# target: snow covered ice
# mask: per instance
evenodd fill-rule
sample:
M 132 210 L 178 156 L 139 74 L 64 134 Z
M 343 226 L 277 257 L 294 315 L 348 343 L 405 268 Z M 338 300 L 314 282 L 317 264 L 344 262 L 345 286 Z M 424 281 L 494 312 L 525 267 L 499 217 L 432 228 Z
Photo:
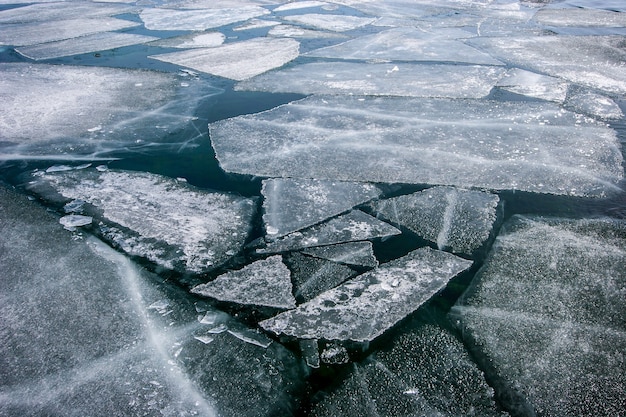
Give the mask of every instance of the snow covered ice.
M 185 9 L 181 10 L 165 8 L 147 8 L 141 11 L 139 15 L 146 28 L 154 30 L 166 30 L 175 31 L 179 30 L 198 31 L 215 28 L 237 22 L 241 22 L 251 18 L 262 16 L 270 12 L 262 7 L 254 6 L 247 7 L 200 9 Z

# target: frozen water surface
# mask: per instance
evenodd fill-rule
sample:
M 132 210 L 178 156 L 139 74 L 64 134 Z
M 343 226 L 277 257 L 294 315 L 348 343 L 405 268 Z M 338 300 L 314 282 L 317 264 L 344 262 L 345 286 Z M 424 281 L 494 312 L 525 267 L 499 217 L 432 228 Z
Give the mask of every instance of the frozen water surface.
M 568 95 L 566 104 L 573 107 L 573 108 L 582 113 L 591 115 L 606 119 L 619 119 L 625 116 L 617 103 L 608 97 L 589 91 L 574 91 Z
M 343 32 L 353 30 L 372 23 L 377 19 L 371 18 L 343 15 L 323 14 L 312 14 L 293 15 L 281 17 L 283 20 L 294 23 L 323 30 L 327 30 L 335 32 Z
M 298 301 L 308 301 L 327 290 L 331 289 L 357 274 L 355 271 L 346 266 L 330 261 L 300 254 L 296 252 L 289 255 L 286 260 L 292 273 L 292 280 L 294 284 L 294 295 Z
M 268 36 L 282 37 L 319 39 L 324 38 L 345 38 L 345 35 L 337 32 L 327 32 L 316 30 L 308 29 L 298 26 L 281 24 L 274 27 L 268 31 Z
M 312 97 L 261 113 L 236 117 L 210 124 L 210 134 L 220 165 L 229 172 L 278 177 L 310 177 L 333 180 L 440 184 L 495 189 L 513 189 L 536 192 L 585 196 L 602 196 L 619 189 L 616 184 L 623 178 L 621 151 L 614 131 L 602 124 L 548 103 L 396 98 L 356 98 L 336 97 Z
M 580 8 L 565 8 L 563 9 L 544 9 L 537 11 L 534 17 L 536 21 L 544 25 L 550 26 L 605 27 L 626 27 L 626 14 L 612 11 L 597 10 Z
M 569 84 L 561 79 L 531 72 L 519 69 L 513 69 L 508 71 L 504 77 L 497 84 L 500 88 L 514 93 L 559 103 L 564 103 L 568 90 Z
M 0 11 L 0 23 L 11 23 L 20 24 L 32 22 L 40 22 L 63 21 L 70 19 L 78 19 L 110 16 L 130 12 L 136 10 L 135 6 L 100 2 L 83 2 L 79 1 L 71 2 L 61 2 L 54 0 L 49 2 L 40 2 L 10 9 Z M 5 4 L 16 4 L 20 2 L 11 0 Z M 26 3 L 33 3 L 29 1 Z
M 142 10 L 139 15 L 146 28 L 152 30 L 179 30 L 200 31 L 215 28 L 234 23 L 269 14 L 267 9 L 257 6 L 246 6 L 248 7 L 225 8 L 210 8 L 186 10 L 180 10 L 164 8 L 147 8 Z
M 273 9 L 274 12 L 281 12 L 294 10 L 306 8 L 320 7 L 330 5 L 327 2 L 310 0 L 311 1 L 300 1 L 290 2 L 279 6 Z
M 320 339 L 364 342 L 371 341 L 418 308 L 446 285 L 449 280 L 469 267 L 473 263 L 457 257 L 451 254 L 426 248 L 422 248 L 354 278 L 339 286 L 323 293 L 293 310 L 288 311 L 260 323 L 261 327 L 276 334 L 282 334 L 304 339 Z
M 190 35 L 186 35 L 170 38 L 162 39 L 150 44 L 156 46 L 172 48 L 190 48 L 213 47 L 219 46 L 223 44 L 225 37 L 222 33 L 216 32 L 210 32 L 206 33 L 194 33 Z
M 335 245 L 311 248 L 303 250 L 305 254 L 316 257 L 330 260 L 334 262 L 357 266 L 372 267 L 378 266 L 378 261 L 374 254 L 371 242 L 349 242 Z

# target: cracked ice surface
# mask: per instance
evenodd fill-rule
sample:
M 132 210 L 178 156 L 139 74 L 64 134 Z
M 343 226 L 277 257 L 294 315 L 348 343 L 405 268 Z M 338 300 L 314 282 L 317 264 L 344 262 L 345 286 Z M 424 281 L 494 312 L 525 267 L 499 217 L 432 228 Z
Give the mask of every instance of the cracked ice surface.
M 178 30 L 201 31 L 243 21 L 271 13 L 267 10 L 258 6 L 249 6 L 247 7 L 224 8 L 185 10 L 179 10 L 163 8 L 145 8 L 139 15 L 146 28 L 152 30 Z
M 568 90 L 568 83 L 558 78 L 543 75 L 515 68 L 508 71 L 506 74 L 497 84 L 499 88 L 515 93 L 545 100 L 557 102 L 562 104 L 565 100 Z
M 626 388 L 624 351 L 626 347 L 626 222 L 607 218 L 576 220 L 515 216 L 503 229 L 472 285 L 451 312 L 481 362 L 486 365 L 491 378 L 500 382 L 494 387 L 508 398 L 522 398 L 517 402 L 541 415 L 583 415 L 606 416 L 619 414 L 626 404 L 623 394 Z
M 20 24 L 32 22 L 64 21 L 69 19 L 86 18 L 95 18 L 120 14 L 134 11 L 135 7 L 130 5 L 114 4 L 109 4 L 101 2 L 60 2 L 53 0 L 48 3 L 37 3 L 0 11 L 0 23 L 13 23 Z M 15 4 L 20 2 L 10 0 L 7 2 L 2 1 L 2 4 Z M 33 3 L 28 0 L 27 3 Z
M 372 243 L 368 241 L 364 242 L 352 242 L 328 246 L 310 248 L 303 250 L 303 253 L 312 256 L 333 261 L 334 262 L 357 266 L 374 267 L 378 266 L 378 261 L 374 255 L 373 250 Z
M 561 9 L 543 9 L 538 11 L 533 18 L 542 25 L 550 26 L 601 27 L 626 27 L 626 14 L 610 11 L 586 9 L 567 8 Z
M 203 191 L 169 178 L 149 173 L 118 171 L 77 170 L 38 175 L 36 183 L 32 185 L 33 189 L 44 194 L 48 185 L 65 199 L 81 200 L 94 206 L 97 217 L 107 225 L 101 226 L 101 232 L 128 254 L 144 257 L 164 267 L 199 273 L 215 268 L 241 250 L 248 233 L 255 208 L 253 200 L 226 193 Z
M 483 245 L 489 236 L 496 218 L 496 209 L 499 199 L 497 195 L 476 191 L 458 189 L 450 187 L 434 187 L 417 193 L 377 201 L 370 203 L 378 215 L 394 224 L 404 226 L 426 239 L 437 244 L 440 250 L 449 247 L 456 253 L 470 254 Z
M 396 98 L 362 98 L 331 96 L 308 98 L 257 114 L 240 116 L 210 124 L 210 135 L 220 165 L 228 172 L 274 177 L 296 177 L 351 181 L 453 185 L 466 188 L 475 187 L 499 190 L 514 189 L 535 192 L 584 196 L 602 196 L 620 189 L 615 185 L 623 178 L 622 155 L 615 132 L 606 125 L 548 103 Z
M 293 23 L 300 24 L 318 29 L 336 32 L 343 32 L 359 28 L 373 23 L 376 19 L 374 18 L 369 18 L 343 15 L 323 14 L 316 14 L 312 13 L 310 14 L 294 15 L 281 17 L 284 20 Z
M 301 305 L 294 310 L 287 311 L 260 323 L 261 327 L 278 335 L 282 334 L 304 339 L 320 339 L 365 342 L 373 340 L 389 328 L 417 309 L 446 285 L 449 280 L 470 267 L 472 263 L 449 253 L 422 248 L 356 277 L 337 287 L 321 294 L 312 300 Z

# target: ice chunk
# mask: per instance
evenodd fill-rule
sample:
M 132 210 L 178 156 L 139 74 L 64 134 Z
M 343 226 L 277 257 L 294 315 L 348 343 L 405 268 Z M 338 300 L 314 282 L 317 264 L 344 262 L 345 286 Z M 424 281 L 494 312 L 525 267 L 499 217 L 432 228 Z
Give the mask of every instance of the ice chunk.
M 93 218 L 89 216 L 72 214 L 64 216 L 59 219 L 60 224 L 64 226 L 64 228 L 70 231 L 75 231 L 77 227 L 88 225 L 92 223 Z
M 258 29 L 276 26 L 281 24 L 280 22 L 272 20 L 252 19 L 243 24 L 233 28 L 234 31 L 240 31 Z
M 358 274 L 348 267 L 334 262 L 311 257 L 297 253 L 293 253 L 286 258 L 286 262 L 292 273 L 292 280 L 294 287 L 294 295 L 298 301 L 308 301 L 320 294 L 335 287 L 353 276 Z
M 606 416 L 619 414 L 626 404 L 623 393 L 626 388 L 624 351 L 626 344 L 626 222 L 607 218 L 575 220 L 515 216 L 503 229 L 473 284 L 451 312 L 453 319 L 457 320 L 475 353 L 494 381 L 501 381 L 494 387 L 502 398 L 521 397 L 530 409 L 541 415 L 584 415 L 589 414 Z
M 269 338 L 257 330 L 245 329 L 244 330 L 238 329 L 229 329 L 228 333 L 243 341 L 263 348 L 267 348 L 271 345 L 273 341 Z
M 146 257 L 164 267 L 199 272 L 211 270 L 230 258 L 232 254 L 240 250 L 246 238 L 255 209 L 253 200 L 225 193 L 200 190 L 169 178 L 147 173 L 110 170 L 103 172 L 92 170 L 83 170 L 41 175 L 32 187 L 47 196 L 45 187 L 49 185 L 65 198 L 83 200 L 96 208 L 94 215 L 112 227 L 101 226 L 102 233 L 129 254 Z
M 364 36 L 336 45 L 323 48 L 309 52 L 304 56 L 342 59 L 363 60 L 422 61 L 459 62 L 474 64 L 502 65 L 502 63 L 491 56 L 450 37 L 459 36 L 461 31 L 457 29 L 452 32 L 448 31 L 434 31 L 434 33 L 425 32 L 414 28 L 394 28 L 376 34 Z M 466 32 L 466 36 L 470 35 Z
M 272 11 L 279 12 L 288 11 L 306 8 L 311 8 L 325 6 L 329 4 L 329 3 L 323 1 L 311 0 L 307 0 L 303 1 L 297 1 L 291 2 L 281 5 L 277 7 Z
M 605 96 L 589 91 L 574 91 L 568 95 L 566 104 L 583 113 L 599 117 L 605 119 L 619 119 L 625 116 L 624 114 L 618 105 L 611 99 Z
M 302 38 L 318 39 L 323 38 L 345 38 L 347 35 L 335 32 L 326 32 L 304 28 L 297 26 L 281 24 L 274 27 L 267 32 L 269 36 L 281 37 Z
M 472 262 L 457 257 L 451 254 L 427 248 L 422 248 L 361 275 L 333 289 L 321 294 L 317 297 L 293 310 L 287 311 L 260 323 L 261 327 L 276 334 L 283 334 L 303 339 L 320 339 L 364 342 L 371 341 L 418 308 L 446 285 L 449 280 L 469 267 Z
M 199 48 L 191 50 L 150 56 L 151 58 L 191 68 L 198 71 L 236 80 L 243 80 L 281 66 L 297 57 L 299 53 L 299 43 L 292 39 L 254 38 L 250 40 L 226 44 L 220 47 L 208 48 Z
M 571 81 L 586 86 L 603 90 L 613 94 L 626 94 L 626 72 L 622 66 L 626 58 L 626 53 L 620 45 L 623 40 L 622 36 L 533 36 L 531 37 L 498 37 L 488 38 L 484 37 L 471 39 L 468 42 L 515 66 L 527 68 Z M 562 53 L 567 50 L 567 54 Z
M 225 37 L 222 33 L 216 32 L 210 32 L 206 33 L 196 33 L 170 38 L 163 39 L 151 43 L 151 45 L 169 48 L 191 48 L 214 47 L 222 45 L 224 41 Z
M 334 262 L 357 266 L 368 267 L 374 267 L 378 266 L 378 261 L 373 253 L 372 242 L 352 242 L 328 246 L 317 247 L 304 249 L 302 253 L 312 256 L 333 261 Z
M 149 36 L 123 33 L 106 32 L 54 42 L 16 48 L 17 52 L 26 57 L 36 60 L 41 60 L 106 50 L 154 41 L 159 38 Z
M 322 14 L 312 14 L 293 15 L 281 17 L 283 20 L 319 29 L 337 32 L 343 32 L 359 28 L 373 23 L 376 19 L 363 17 L 344 15 Z
M 538 23 L 549 26 L 564 26 L 587 27 L 620 27 L 622 28 L 626 26 L 626 14 L 612 11 L 597 10 L 582 8 L 563 8 L 561 9 L 541 9 L 535 14 L 534 18 Z
M 265 15 L 271 13 L 263 7 L 255 6 L 248 6 L 246 7 L 180 10 L 161 8 L 144 8 L 139 15 L 144 23 L 146 28 L 152 30 L 177 30 L 200 31 L 211 29 Z
M 333 62 L 331 63 L 312 63 L 300 65 L 261 75 L 250 80 L 238 84 L 235 90 L 244 90 L 278 92 L 288 92 L 304 94 L 348 94 L 382 96 L 472 98 L 480 98 L 488 95 L 493 87 L 504 74 L 504 69 L 499 67 L 477 66 L 410 64 L 405 63 L 393 64 L 384 64 Z
M 257 253 L 274 253 L 319 246 L 332 245 L 332 244 L 366 240 L 375 238 L 392 236 L 401 233 L 398 229 L 371 216 L 359 210 L 354 210 L 346 214 L 339 216 L 328 221 L 297 232 L 292 233 L 277 239 L 269 243 L 265 248 L 257 249 Z
M 320 358 L 318 344 L 318 340 L 300 340 L 299 344 L 302 355 L 307 365 L 312 368 L 320 368 Z
M 292 294 L 292 287 L 289 269 L 283 264 L 281 255 L 276 255 L 263 260 L 256 261 L 246 266 L 242 269 L 228 272 L 219 276 L 213 281 L 194 287 L 191 292 L 223 301 L 259 306 L 263 306 L 286 309 L 295 307 L 295 300 Z
M 497 84 L 500 88 L 514 93 L 559 103 L 563 103 L 565 99 L 568 89 L 568 83 L 558 78 L 543 75 L 515 68 L 508 71 L 507 73 Z
M 620 189 L 615 185 L 623 178 L 622 155 L 615 132 L 604 124 L 567 111 L 551 103 L 395 98 L 334 97 L 312 97 L 257 114 L 240 116 L 210 124 L 210 135 L 220 165 L 225 171 L 271 177 L 299 177 L 351 181 L 453 185 L 466 188 L 513 189 L 535 192 L 584 196 L 602 196 Z
M 264 197 L 263 206 L 264 211 L 263 218 L 268 236 L 270 240 L 321 222 L 377 197 L 381 192 L 377 187 L 371 184 L 363 183 L 318 180 L 314 179 L 300 179 L 279 178 L 264 180 L 261 192 Z
M 417 193 L 376 201 L 371 204 L 375 211 L 384 218 L 397 225 L 402 225 L 424 238 L 437 244 L 439 249 L 450 248 L 453 252 L 470 254 L 483 245 L 489 236 L 496 218 L 496 209 L 499 199 L 497 195 L 482 192 L 459 189 L 448 187 L 435 187 Z
M 337 365 L 342 364 L 346 364 L 350 362 L 350 358 L 347 349 L 343 346 L 331 343 L 321 352 L 320 357 L 321 362 L 326 364 Z
M 116 4 L 108 4 L 101 2 L 74 2 L 70 3 L 54 1 L 42 2 L 0 11 L 0 23 L 5 23 L 20 24 L 32 22 L 42 22 L 61 21 L 78 18 L 93 18 L 103 16 L 110 16 L 135 11 L 135 6 Z M 17 5 L 18 1 L 10 1 L 10 3 Z

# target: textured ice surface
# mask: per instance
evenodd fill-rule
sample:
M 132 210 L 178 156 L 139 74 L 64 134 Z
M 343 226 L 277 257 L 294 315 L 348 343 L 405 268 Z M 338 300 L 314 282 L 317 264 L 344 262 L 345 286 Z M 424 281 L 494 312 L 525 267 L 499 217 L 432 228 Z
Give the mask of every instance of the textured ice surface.
M 283 20 L 323 30 L 338 32 L 343 32 L 359 28 L 373 23 L 376 19 L 363 17 L 343 15 L 323 14 L 312 14 L 293 15 L 281 17 Z
M 446 285 L 449 280 L 469 267 L 472 262 L 457 257 L 451 254 L 426 248 L 422 248 L 356 277 L 337 287 L 321 294 L 317 297 L 293 310 L 288 311 L 260 323 L 260 327 L 277 334 L 283 334 L 303 339 L 322 339 L 366 342 L 374 339 L 418 308 Z
M 467 339 L 493 379 L 500 382 L 495 387 L 506 398 L 522 397 L 517 402 L 545 416 L 568 415 L 584 415 L 605 416 L 618 415 L 625 409 L 626 363 L 623 353 L 626 347 L 626 222 L 613 219 L 587 219 L 579 220 L 532 218 L 517 216 L 505 225 L 490 254 L 471 287 L 451 313 L 462 328 Z
M 597 10 L 580 8 L 565 8 L 563 9 L 544 9 L 540 10 L 535 14 L 534 19 L 541 24 L 549 26 L 602 27 L 626 27 L 626 14 L 612 11 Z
M 303 177 L 349 181 L 423 183 L 494 189 L 516 189 L 525 191 L 584 196 L 601 196 L 618 189 L 616 185 L 623 177 L 621 150 L 614 131 L 602 124 L 548 103 L 396 98 L 359 98 L 334 96 L 330 97 L 312 97 L 261 113 L 236 117 L 210 124 L 210 135 L 220 166 L 229 172 L 275 177 Z
M 439 249 L 450 248 L 453 252 L 470 254 L 483 245 L 489 236 L 496 218 L 496 209 L 499 199 L 497 195 L 476 191 L 465 190 L 448 187 L 435 187 L 417 193 L 371 202 L 372 206 L 379 216 L 395 224 L 406 227 L 424 238 L 437 244 Z
M 256 38 L 250 40 L 226 44 L 222 46 L 211 48 L 199 48 L 186 51 L 176 52 L 151 56 L 151 58 L 191 68 L 198 71 L 236 80 L 243 80 L 280 66 L 296 58 L 299 53 L 299 43 L 292 39 Z
M 268 237 L 273 239 L 321 222 L 351 209 L 356 206 L 379 196 L 381 192 L 377 187 L 371 184 L 364 183 L 333 181 L 327 181 L 312 179 L 299 179 L 277 178 L 264 180 L 261 192 L 264 198 L 263 205 L 263 219 Z
M 429 32 L 423 31 L 413 28 L 395 28 L 375 34 L 364 36 L 336 45 L 315 50 L 307 53 L 306 56 L 329 58 L 361 60 L 422 61 L 456 62 L 477 64 L 502 65 L 502 63 L 489 55 L 452 38 L 456 36 L 460 37 L 464 33 L 467 38 L 472 35 L 459 29 L 453 29 Z
M 378 261 L 374 255 L 371 242 L 350 242 L 334 245 L 304 249 L 303 252 L 308 255 L 350 265 L 369 267 L 374 267 L 378 266 Z
M 257 253 L 274 253 L 288 251 L 305 248 L 372 239 L 382 237 L 386 237 L 402 233 L 398 229 L 367 214 L 359 210 L 354 210 L 350 212 L 314 226 L 281 237 L 267 244 L 265 248 L 257 249 Z
M 92 52 L 101 51 L 153 41 L 159 38 L 142 35 L 110 32 L 104 32 L 60 41 L 16 48 L 17 52 L 26 57 L 36 60 L 41 60 Z
M 287 3 L 274 8 L 273 12 L 281 12 L 307 8 L 319 7 L 328 5 L 329 3 L 321 1 L 310 0 L 308 1 L 296 1 Z
M 622 46 L 623 37 L 617 36 L 533 36 L 531 37 L 512 37 L 476 38 L 466 41 L 471 44 L 514 66 L 523 67 L 554 76 L 582 85 L 600 89 L 611 93 L 626 94 L 626 72 L 623 65 L 626 60 L 626 52 Z
M 156 46 L 172 48 L 190 48 L 213 47 L 219 46 L 223 44 L 225 37 L 222 33 L 216 32 L 210 32 L 206 33 L 196 33 L 170 38 L 162 39 L 150 44 Z
M 120 14 L 135 10 L 134 6 L 118 4 L 109 4 L 102 2 L 61 2 L 55 0 L 48 2 L 42 2 L 0 11 L 0 23 L 6 23 L 21 24 L 31 22 L 41 22 L 60 21 L 78 18 L 90 18 Z M 3 1 L 2 4 L 16 4 L 20 2 L 9 0 L 8 3 Z
M 72 231 L 76 230 L 77 227 L 88 225 L 92 223 L 93 218 L 89 216 L 70 214 L 72 215 L 67 215 L 60 218 L 59 221 L 64 227 L 66 229 Z
M 139 15 L 144 23 L 146 28 L 152 30 L 178 30 L 201 31 L 243 21 L 270 13 L 268 10 L 257 6 L 248 6 L 246 7 L 203 9 L 179 10 L 160 8 L 145 8 Z
M 303 357 L 307 365 L 312 368 L 320 368 L 320 358 L 317 340 L 302 340 L 298 343 Z
M 245 90 L 275 92 L 289 92 L 305 94 L 347 94 L 381 96 L 436 97 L 459 98 L 480 98 L 488 95 L 495 84 L 504 74 L 504 70 L 498 67 L 449 65 L 441 64 L 434 65 L 401 63 L 397 64 L 381 64 L 337 62 L 313 63 L 295 66 L 261 75 L 250 80 L 240 83 L 236 86 L 236 90 Z
M 605 96 L 589 91 L 574 91 L 569 94 L 567 98 L 566 104 L 572 107 L 582 113 L 591 115 L 607 119 L 618 119 L 624 117 L 624 114 L 618 105 L 611 99 Z
M 568 90 L 568 83 L 558 78 L 543 75 L 515 68 L 508 71 L 504 77 L 497 84 L 500 88 L 514 93 L 559 103 L 563 103 L 566 97 Z
M 320 38 L 345 38 L 346 35 L 336 32 L 328 32 L 304 28 L 299 26 L 281 24 L 274 27 L 268 31 L 268 36 L 300 38 L 309 38 L 313 39 Z
M 233 28 L 234 31 L 241 31 L 257 29 L 265 28 L 280 25 L 280 22 L 272 20 L 256 19 L 251 19 L 244 23 Z
M 262 260 L 256 261 L 246 266 L 242 269 L 228 272 L 219 276 L 213 281 L 194 287 L 191 291 L 197 294 L 217 299 L 222 301 L 226 301 L 257 306 L 265 306 L 286 309 L 295 307 L 295 300 L 292 294 L 292 286 L 289 269 L 283 264 L 281 255 L 275 255 Z
M 84 200 L 95 208 L 95 214 L 107 225 L 102 227 L 102 233 L 127 253 L 148 258 L 152 261 L 167 268 L 201 272 L 213 269 L 240 251 L 247 236 L 255 207 L 252 200 L 230 194 L 200 190 L 169 178 L 147 173 L 108 170 L 104 172 L 92 170 L 79 170 L 48 174 L 42 174 L 38 179 L 41 183 L 32 186 L 45 194 L 44 184 L 48 184 L 64 198 Z

